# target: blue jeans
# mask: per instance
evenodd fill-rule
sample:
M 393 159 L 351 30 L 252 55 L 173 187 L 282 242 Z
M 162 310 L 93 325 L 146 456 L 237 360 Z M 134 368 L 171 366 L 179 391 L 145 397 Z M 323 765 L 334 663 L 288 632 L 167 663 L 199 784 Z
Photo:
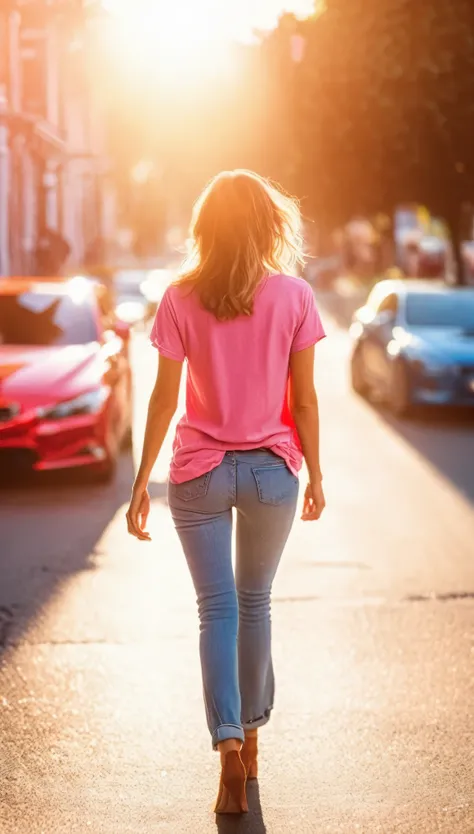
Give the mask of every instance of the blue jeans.
M 200 623 L 200 653 L 207 720 L 214 748 L 221 741 L 231 738 L 244 740 L 244 729 L 254 729 L 268 722 L 273 705 L 274 679 L 271 652 L 270 594 L 273 580 L 294 519 L 298 493 L 298 480 L 288 469 L 282 459 L 265 448 L 249 451 L 228 452 L 219 466 L 204 475 L 181 484 L 169 484 L 169 504 L 196 590 Z M 235 578 L 232 566 L 232 507 L 236 507 L 236 555 Z

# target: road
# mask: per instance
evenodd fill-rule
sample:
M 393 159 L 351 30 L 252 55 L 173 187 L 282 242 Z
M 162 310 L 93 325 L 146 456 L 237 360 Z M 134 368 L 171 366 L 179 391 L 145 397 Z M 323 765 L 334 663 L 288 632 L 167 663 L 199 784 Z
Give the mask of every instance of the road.
M 251 813 L 240 821 L 219 819 L 217 831 L 244 834 L 373 834 L 471 834 L 474 822 L 474 426 L 466 420 L 447 418 L 403 425 L 351 395 L 346 379 L 347 334 L 329 321 L 329 338 L 318 347 L 317 381 L 321 399 L 323 460 L 328 507 L 319 524 L 296 524 L 274 589 L 274 649 L 277 678 L 276 708 L 272 722 L 261 734 L 261 779 L 249 789 Z M 153 504 L 151 545 L 135 542 L 125 533 L 124 516 L 133 470 L 132 456 L 122 459 L 114 486 L 88 487 L 67 479 L 0 491 L 1 567 L 0 630 L 3 652 L 0 674 L 0 831 L 4 834 L 151 834 L 155 832 L 206 834 L 217 830 L 212 808 L 218 777 L 218 757 L 210 751 L 201 698 L 194 594 L 168 514 L 165 485 L 170 439 L 150 484 Z M 133 346 L 136 372 L 136 439 L 139 443 L 156 361 L 154 353 L 139 336 Z

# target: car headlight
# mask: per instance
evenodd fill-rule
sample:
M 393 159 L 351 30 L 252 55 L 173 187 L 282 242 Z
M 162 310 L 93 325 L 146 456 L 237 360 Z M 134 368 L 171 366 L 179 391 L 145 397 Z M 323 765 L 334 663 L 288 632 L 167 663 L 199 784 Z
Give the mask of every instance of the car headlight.
M 44 407 L 38 409 L 38 415 L 40 419 L 56 420 L 74 416 L 89 415 L 97 413 L 100 410 L 108 395 L 108 389 L 105 385 L 82 394 L 70 400 L 59 403 L 52 406 Z

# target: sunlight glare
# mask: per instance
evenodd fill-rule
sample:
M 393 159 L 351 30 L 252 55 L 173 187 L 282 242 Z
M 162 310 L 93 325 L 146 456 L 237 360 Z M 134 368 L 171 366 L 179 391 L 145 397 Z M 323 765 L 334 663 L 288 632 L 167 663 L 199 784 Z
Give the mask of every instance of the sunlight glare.
M 290 12 L 301 18 L 314 13 L 318 4 L 313 0 L 246 0 L 163 0 L 103 0 L 104 6 L 111 13 L 108 42 L 131 73 L 149 73 L 151 79 L 158 77 L 165 80 L 170 87 L 188 80 L 196 84 L 235 70 L 235 54 L 232 43 L 252 43 L 256 32 L 268 31 L 276 25 L 279 16 L 285 12 Z
M 232 64 L 230 42 L 226 35 L 225 21 L 221 10 L 203 7 L 192 0 L 177 0 L 170 2 L 143 0 L 131 4 L 126 0 L 109 0 L 108 7 L 114 11 L 114 41 L 122 59 L 129 64 L 131 70 L 144 70 L 174 83 L 191 79 L 202 81 L 210 75 L 220 74 Z

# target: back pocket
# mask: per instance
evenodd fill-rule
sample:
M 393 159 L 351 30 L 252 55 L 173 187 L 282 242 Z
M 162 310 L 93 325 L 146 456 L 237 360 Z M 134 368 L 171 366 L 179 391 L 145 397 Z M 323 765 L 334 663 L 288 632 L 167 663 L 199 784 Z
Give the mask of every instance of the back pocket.
M 207 495 L 212 471 L 198 477 L 179 484 L 170 483 L 170 492 L 176 497 L 184 501 L 190 501 Z
M 285 464 L 273 465 L 251 469 L 255 479 L 259 498 L 261 503 L 272 505 L 279 505 L 297 496 L 299 482 L 297 477 L 292 474 Z

